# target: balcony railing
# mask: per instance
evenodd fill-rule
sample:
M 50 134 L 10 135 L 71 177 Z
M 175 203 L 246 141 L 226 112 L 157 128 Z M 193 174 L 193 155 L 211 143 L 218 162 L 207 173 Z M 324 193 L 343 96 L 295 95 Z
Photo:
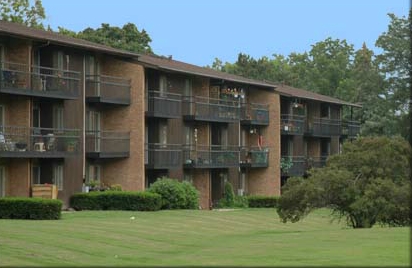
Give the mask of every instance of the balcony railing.
M 168 118 L 179 118 L 181 115 L 181 95 L 179 94 L 170 93 L 157 91 L 148 91 L 148 105 L 146 114 L 153 117 Z
M 68 70 L 62 70 L 53 68 L 37 66 L 28 67 L 28 65 L 10 62 L 0 62 L 1 69 L 0 74 L 0 92 L 12 94 L 33 96 L 53 98 L 64 99 L 75 99 L 79 97 L 80 79 L 80 73 Z
M 313 118 L 313 123 L 309 125 L 307 132 L 312 135 L 315 136 L 340 136 L 341 134 L 341 120 L 337 119 Z
M 183 148 L 183 159 L 185 168 L 224 168 L 235 167 L 239 166 L 239 147 L 235 146 L 217 146 L 213 145 L 209 146 L 203 146 L 185 145 Z
M 346 136 L 350 138 L 356 137 L 360 132 L 360 123 L 356 121 L 344 121 L 342 124 L 342 135 Z
M 182 145 L 172 144 L 149 143 L 145 145 L 145 163 L 147 168 L 152 169 L 177 169 L 181 167 L 182 163 Z
M 282 170 L 282 175 L 287 176 L 293 177 L 294 176 L 302 176 L 304 175 L 306 170 L 307 170 L 307 158 L 304 156 L 282 156 L 282 159 L 285 159 L 285 161 L 291 161 L 291 166 L 290 168 L 286 170 Z
M 241 151 L 240 166 L 243 167 L 268 167 L 269 154 L 269 150 L 268 148 L 264 148 L 260 149 L 257 147 L 254 147 L 250 148 L 242 148 Z
M 130 132 L 104 131 L 86 131 L 86 152 L 88 157 L 93 158 L 116 158 L 129 157 L 130 151 Z
M 185 119 L 192 120 L 206 121 L 217 122 L 233 122 L 238 121 L 240 116 L 239 102 L 235 101 L 231 101 L 219 99 L 215 99 L 204 97 L 197 97 L 183 97 L 183 114 Z
M 242 104 L 242 108 L 241 109 L 242 115 L 241 120 L 242 124 L 259 125 L 268 125 L 269 123 L 269 105 L 265 104 L 249 103 L 251 104 Z
M 131 100 L 130 93 L 131 81 L 128 79 L 117 77 L 102 75 L 86 75 L 86 98 L 88 102 L 94 102 L 101 103 L 114 104 L 129 105 Z
M 281 133 L 284 134 L 297 135 L 301 135 L 304 133 L 305 125 L 305 116 L 299 115 L 286 114 L 282 114 L 281 117 Z
M 4 157 L 7 158 L 61 158 L 75 154 L 80 151 L 80 134 L 79 130 L 71 129 L 34 128 L 15 126 L 0 126 L 0 158 Z

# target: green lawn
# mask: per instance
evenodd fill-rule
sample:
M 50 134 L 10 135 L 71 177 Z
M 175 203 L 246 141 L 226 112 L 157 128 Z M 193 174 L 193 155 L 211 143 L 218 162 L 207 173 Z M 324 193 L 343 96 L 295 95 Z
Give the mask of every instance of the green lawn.
M 216 265 L 245 266 L 304 266 L 308 265 L 343 266 L 355 265 L 360 266 L 393 266 L 397 265 L 408 266 L 410 262 L 410 237 L 409 228 L 401 228 L 375 227 L 371 229 L 350 229 L 342 223 L 330 222 L 329 211 L 319 209 L 301 222 L 282 224 L 274 209 L 245 209 L 232 211 L 182 211 L 136 212 L 113 211 L 87 212 L 65 212 L 60 221 L 0 220 L 0 266 L 22 266 L 26 265 L 51 266 L 63 265 L 96 266 L 138 266 L 159 265 L 164 266 L 181 265 L 196 265 L 211 266 Z

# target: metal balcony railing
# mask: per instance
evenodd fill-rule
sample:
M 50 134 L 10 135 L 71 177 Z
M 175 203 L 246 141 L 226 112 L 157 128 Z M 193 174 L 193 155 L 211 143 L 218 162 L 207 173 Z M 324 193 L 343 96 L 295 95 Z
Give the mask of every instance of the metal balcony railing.
M 299 135 L 303 135 L 305 127 L 305 116 L 301 115 L 283 114 L 281 116 L 281 133 L 284 134 Z
M 325 167 L 328 156 L 319 156 L 315 157 L 309 156 L 307 158 L 307 169 L 314 168 L 320 168 Z
M 349 137 L 350 138 L 356 137 L 360 132 L 360 122 L 354 121 L 343 121 L 342 126 L 342 132 L 341 134 Z
M 292 163 L 291 164 L 290 168 L 286 170 L 282 170 L 282 175 L 294 177 L 292 176 L 303 176 L 305 173 L 307 169 L 307 158 L 304 156 L 282 156 L 281 158 L 285 161 L 289 161 Z
M 240 111 L 239 107 L 240 103 L 237 101 L 231 101 L 219 99 L 215 99 L 204 97 L 183 97 L 183 114 L 186 119 L 203 121 L 220 122 L 234 122 L 239 120 L 240 116 Z
M 73 99 L 78 98 L 80 90 L 80 73 L 74 71 L 38 66 L 31 66 L 31 68 L 24 64 L 2 61 L 4 62 L 0 62 L 0 92 L 12 94 L 35 96 L 65 99 Z
M 59 158 L 71 155 L 80 151 L 80 131 L 75 129 L 64 129 L 42 128 L 33 128 L 17 126 L 7 126 L 0 126 L 0 158 L 2 157 L 43 158 Z
M 315 136 L 340 136 L 342 130 L 341 121 L 342 120 L 338 119 L 315 118 L 314 117 L 312 124 L 309 124 L 308 129 L 308 133 Z
M 145 163 L 147 168 L 154 169 L 177 169 L 181 167 L 182 163 L 182 145 L 178 144 L 169 144 L 153 143 L 149 143 L 145 145 Z
M 248 104 L 244 103 L 241 107 L 241 119 L 243 124 L 258 125 L 268 125 L 269 123 L 269 105 L 267 104 L 250 103 Z
M 242 149 L 241 147 L 240 158 L 240 163 L 241 167 L 268 167 L 269 155 L 269 149 L 267 148 L 250 147 L 250 148 L 243 147 Z
M 164 118 L 177 118 L 181 117 L 182 112 L 181 106 L 182 108 L 181 102 L 182 98 L 180 94 L 178 94 L 156 91 L 148 91 L 148 104 L 146 113 L 148 116 Z
M 131 97 L 130 94 L 131 83 L 130 79 L 125 79 L 125 78 L 103 75 L 86 75 L 86 97 L 89 102 L 96 102 L 114 104 L 119 104 L 126 105 L 130 104 Z
M 86 152 L 88 157 L 95 158 L 109 158 L 124 157 L 128 157 L 130 153 L 130 132 L 106 131 L 86 131 Z
M 235 146 L 215 146 L 217 145 L 206 146 L 184 145 L 183 148 L 183 162 L 185 168 L 224 168 L 235 167 L 239 166 L 239 147 Z

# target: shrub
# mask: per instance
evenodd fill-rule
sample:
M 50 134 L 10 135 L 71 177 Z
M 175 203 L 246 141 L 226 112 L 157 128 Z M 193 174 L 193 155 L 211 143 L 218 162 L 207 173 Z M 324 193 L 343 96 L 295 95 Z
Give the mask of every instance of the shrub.
M 198 209 L 199 205 L 199 193 L 197 190 L 191 183 L 183 181 L 181 184 L 185 192 L 186 202 L 185 208 L 188 209 Z
M 249 207 L 249 203 L 247 197 L 245 196 L 235 196 L 234 201 L 234 207 L 239 208 L 245 208 Z
M 5 219 L 24 219 L 43 220 L 60 219 L 61 216 L 62 202 L 61 200 L 52 199 L 30 198 L 20 198 L 8 197 L 6 198 L 0 198 L 0 218 Z
M 273 208 L 277 207 L 278 202 L 279 198 L 278 196 L 247 196 L 249 207 L 254 208 Z
M 122 186 L 119 184 L 112 184 L 114 185 L 110 185 L 110 188 L 109 186 L 108 190 L 113 191 L 122 191 Z
M 103 192 L 79 193 L 72 195 L 70 199 L 70 204 L 74 209 L 79 210 L 123 210 L 146 211 L 155 211 L 160 209 L 161 205 L 161 196 L 157 194 L 153 193 L 145 192 L 133 192 L 111 191 L 107 191 Z
M 162 209 L 192 209 L 198 207 L 198 193 L 196 189 L 190 184 L 186 182 L 180 183 L 178 180 L 165 177 L 162 177 L 152 184 L 148 191 L 154 193 L 161 195 L 162 199 Z
M 225 206 L 229 207 L 233 207 L 234 205 L 234 193 L 232 185 L 229 181 L 226 181 L 224 187 L 224 200 Z

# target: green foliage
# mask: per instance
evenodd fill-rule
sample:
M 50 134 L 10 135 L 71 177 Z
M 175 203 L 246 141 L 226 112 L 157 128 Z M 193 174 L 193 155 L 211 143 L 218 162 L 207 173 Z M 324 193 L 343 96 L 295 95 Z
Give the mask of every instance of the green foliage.
M 122 186 L 119 184 L 112 184 L 114 185 L 110 185 L 108 189 L 110 191 L 122 191 Z
M 43 220 L 53 220 L 60 219 L 61 216 L 62 202 L 61 200 L 46 199 L 36 198 L 25 198 L 21 197 L 17 198 L 11 197 L 5 198 L 0 198 L 0 219 L 20 219 Z
M 109 46 L 115 48 L 138 53 L 153 53 L 151 48 L 149 44 L 152 40 L 148 34 L 145 30 L 139 31 L 136 25 L 132 23 L 125 24 L 122 28 L 114 26 L 110 26 L 110 24 L 106 23 L 102 23 L 100 28 L 95 29 L 91 28 L 87 28 L 84 30 L 77 33 L 73 31 L 66 29 L 62 27 L 59 27 L 59 33 L 70 36 Z
M 250 208 L 273 208 L 277 207 L 277 205 L 279 198 L 278 196 L 248 196 L 247 199 L 248 199 L 248 203 Z
M 181 183 L 181 185 L 185 192 L 186 203 L 184 207 L 184 208 L 189 209 L 198 209 L 199 207 L 199 193 L 197 190 L 191 183 L 185 181 Z
M 145 211 L 156 211 L 160 209 L 161 205 L 161 196 L 157 194 L 148 192 L 104 191 L 106 192 L 101 192 L 79 193 L 72 195 L 70 199 L 70 204 L 74 209 L 79 210 L 122 210 Z
M 314 209 L 322 207 L 327 207 L 331 209 L 334 216 L 340 219 L 345 218 L 348 224 L 354 228 L 372 227 L 376 223 L 386 224 L 392 226 L 401 226 L 410 224 L 409 214 L 410 210 L 410 183 L 409 178 L 411 150 L 408 143 L 399 137 L 395 138 L 375 137 L 377 138 L 360 138 L 355 141 L 344 143 L 342 154 L 331 156 L 326 167 L 322 169 L 312 169 L 308 179 L 298 178 L 290 178 L 282 189 L 282 195 L 279 202 L 277 211 L 283 222 L 290 221 L 295 222 L 301 219 Z
M 234 193 L 232 185 L 229 181 L 226 181 L 224 185 L 224 199 L 225 205 L 229 207 L 233 207 L 234 205 Z
M 26 0 L 2 0 L 0 3 L 0 18 L 2 21 L 6 21 L 18 23 L 23 24 L 27 26 L 37 28 L 44 29 L 42 22 L 46 17 L 44 9 L 41 0 L 35 0 L 34 5 L 30 5 L 32 1 Z
M 152 184 L 148 190 L 149 192 L 156 193 L 160 195 L 162 199 L 162 209 L 193 209 L 198 208 L 198 193 L 196 189 L 190 184 L 186 182 L 180 183 L 178 180 L 165 177 L 162 177 Z
M 282 173 L 288 173 L 289 170 L 293 165 L 292 157 L 288 156 L 290 157 L 282 157 L 280 161 L 280 166 Z

